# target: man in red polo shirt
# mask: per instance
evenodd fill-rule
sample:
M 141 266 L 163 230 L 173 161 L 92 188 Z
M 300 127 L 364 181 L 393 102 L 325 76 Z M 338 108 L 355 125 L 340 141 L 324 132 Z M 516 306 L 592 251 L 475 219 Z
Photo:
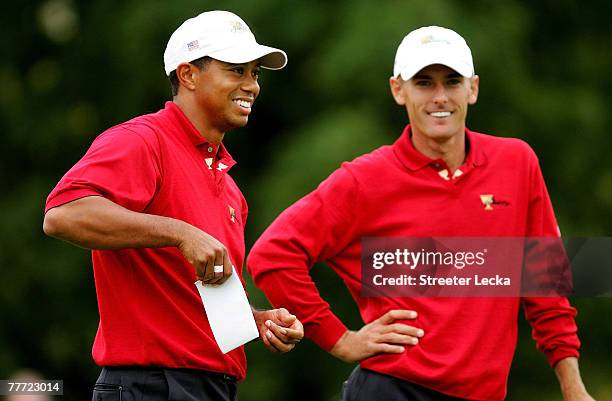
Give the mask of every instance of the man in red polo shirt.
M 397 141 L 342 165 L 315 190 L 284 211 L 263 234 L 254 246 L 247 261 L 247 268 L 273 305 L 289 307 L 304 323 L 306 335 L 331 354 L 345 361 L 361 363 L 344 386 L 343 400 L 501 400 L 505 398 L 507 379 L 517 338 L 517 317 L 521 304 L 532 327 L 534 338 L 558 376 L 565 400 L 592 400 L 582 384 L 577 363 L 579 341 L 576 334 L 575 311 L 564 297 L 518 298 L 362 297 L 361 241 L 367 237 L 558 237 L 558 228 L 536 156 L 527 144 L 517 139 L 497 138 L 468 130 L 465 125 L 468 106 L 477 101 L 479 78 L 474 73 L 471 51 L 462 37 L 453 31 L 438 27 L 423 27 L 408 34 L 398 48 L 390 84 L 393 97 L 398 105 L 405 107 L 410 121 Z M 360 310 L 365 325 L 358 331 L 348 330 L 320 296 L 309 274 L 309 268 L 324 260 L 344 281 Z
M 246 364 L 243 346 L 223 355 L 215 340 L 194 283 L 196 277 L 206 284 L 222 284 L 232 273 L 232 265 L 242 281 L 242 268 L 245 254 L 244 231 L 247 215 L 247 202 L 228 172 L 235 163 L 222 143 L 225 133 L 234 128 L 245 126 L 259 90 L 258 78 L 261 68 L 276 70 L 285 67 L 287 59 L 284 51 L 258 44 L 246 23 L 233 13 L 212 10 L 187 20 L 171 36 L 164 54 L 165 70 L 172 86 L 173 98 L 157 113 L 141 116 L 111 128 L 96 138 L 84 157 L 66 173 L 47 199 L 44 230 L 47 234 L 91 249 L 100 316 L 100 323 L 93 347 L 93 358 L 103 369 L 94 390 L 94 399 L 164 399 L 235 400 L 236 381 L 245 378 Z M 253 312 L 263 343 L 273 352 L 287 352 L 303 337 L 302 323 L 284 309 Z

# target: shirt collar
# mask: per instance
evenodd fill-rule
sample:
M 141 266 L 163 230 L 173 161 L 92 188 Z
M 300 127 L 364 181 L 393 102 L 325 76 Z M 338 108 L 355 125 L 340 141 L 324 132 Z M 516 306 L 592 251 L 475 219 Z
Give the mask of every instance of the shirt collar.
M 236 164 L 236 162 L 227 150 L 223 143 L 215 144 L 210 143 L 203 137 L 184 113 L 173 101 L 166 101 L 164 111 L 166 111 L 173 128 L 177 128 L 188 137 L 192 144 L 197 147 L 204 150 L 205 153 L 210 153 L 213 158 L 218 161 L 218 165 L 222 166 L 222 170 L 228 169 Z
M 439 163 L 440 159 L 432 159 L 419 152 L 414 146 L 411 140 L 412 133 L 410 123 L 404 129 L 401 135 L 396 141 L 393 146 L 393 150 L 396 156 L 405 167 L 413 171 L 415 171 L 432 164 Z M 486 163 L 486 156 L 483 152 L 476 134 L 466 128 L 465 132 L 466 136 L 466 143 L 467 157 L 462 166 L 480 166 Z

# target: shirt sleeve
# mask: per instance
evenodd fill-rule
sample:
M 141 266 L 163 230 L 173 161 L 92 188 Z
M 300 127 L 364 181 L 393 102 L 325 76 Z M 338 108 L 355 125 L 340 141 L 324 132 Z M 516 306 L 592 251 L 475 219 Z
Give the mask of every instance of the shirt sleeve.
M 522 302 L 525 315 L 532 328 L 532 335 L 536 343 L 537 349 L 544 353 L 549 363 L 552 368 L 560 360 L 567 357 L 578 357 L 580 344 L 577 334 L 577 327 L 575 321 L 576 309 L 572 307 L 566 297 L 524 297 Z M 530 174 L 530 198 L 527 237 L 559 237 L 559 231 L 552 206 L 536 156 L 533 153 Z
M 328 303 L 322 299 L 308 271 L 315 263 L 333 258 L 338 253 L 356 236 L 358 218 L 355 214 L 358 208 L 360 192 L 356 180 L 345 168 L 340 168 L 329 177 L 314 191 L 298 201 L 283 212 L 260 237 L 253 247 L 247 260 L 247 268 L 255 283 L 266 295 L 274 307 L 284 307 L 297 316 L 304 324 L 305 334 L 327 352 L 332 348 L 347 328 L 331 310 Z
M 52 208 L 86 196 L 102 196 L 130 210 L 140 212 L 144 211 L 155 193 L 162 179 L 159 166 L 159 153 L 153 143 L 146 140 L 141 128 L 137 131 L 120 125 L 106 131 L 96 138 L 86 153 L 63 177 L 49 195 L 46 202 L 45 212 Z

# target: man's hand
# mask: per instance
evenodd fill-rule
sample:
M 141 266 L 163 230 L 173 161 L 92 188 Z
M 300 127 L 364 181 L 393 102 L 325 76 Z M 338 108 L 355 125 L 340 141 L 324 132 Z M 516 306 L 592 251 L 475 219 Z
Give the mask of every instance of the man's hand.
M 358 331 L 347 330 L 330 351 L 331 354 L 344 361 L 349 362 L 356 362 L 380 353 L 401 353 L 405 351 L 405 346 L 415 346 L 424 334 L 423 330 L 418 328 L 401 323 L 393 323 L 397 320 L 415 319 L 417 315 L 416 311 L 402 310 L 391 310 L 376 320 L 364 326 Z
M 555 365 L 554 369 L 560 384 L 564 400 L 565 401 L 595 401 L 587 392 L 581 378 L 577 358 L 573 357 L 568 357 L 563 359 L 562 359 Z
M 290 351 L 304 337 L 304 331 L 302 323 L 298 320 L 296 316 L 291 314 L 284 308 L 262 311 L 253 310 L 253 314 L 259 331 L 260 337 L 267 349 L 273 352 L 277 352 L 284 353 Z
M 228 279 L 232 273 L 232 266 L 228 256 L 228 253 L 224 245 L 213 237 L 201 230 L 193 226 L 186 225 L 181 237 L 181 239 L 177 247 L 183 255 L 195 268 L 197 279 L 200 280 L 205 284 L 214 284 L 219 285 Z

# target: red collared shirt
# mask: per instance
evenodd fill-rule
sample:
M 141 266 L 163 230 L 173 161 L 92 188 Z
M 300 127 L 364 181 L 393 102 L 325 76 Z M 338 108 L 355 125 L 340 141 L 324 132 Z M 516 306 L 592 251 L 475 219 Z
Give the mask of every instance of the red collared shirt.
M 309 268 L 323 260 L 341 277 L 357 303 L 364 322 L 369 323 L 393 309 L 415 310 L 419 314 L 414 325 L 424 330 L 425 335 L 417 345 L 400 354 L 381 354 L 361 361 L 362 367 L 425 386 L 452 396 L 477 400 L 502 400 L 506 392 L 506 383 L 517 338 L 517 320 L 521 298 L 402 298 L 384 297 L 366 298 L 361 296 L 361 238 L 367 237 L 557 237 L 557 225 L 536 156 L 526 143 L 516 139 L 502 138 L 466 131 L 469 149 L 459 177 L 447 180 L 439 174 L 445 166 L 442 160 L 433 160 L 416 151 L 410 140 L 410 125 L 392 146 L 385 146 L 343 165 L 309 194 L 284 211 L 262 235 L 252 248 L 247 265 L 256 285 L 264 291 L 273 305 L 286 307 L 304 323 L 306 335 L 326 350 L 331 349 L 347 328 L 321 298 L 309 274 Z M 565 357 L 578 355 L 579 342 L 576 334 L 575 311 L 565 298 L 523 298 L 522 303 L 538 347 L 545 353 L 551 365 Z M 481 194 L 491 194 L 501 202 L 488 211 L 481 198 Z
M 83 158 L 66 173 L 47 199 L 46 210 L 85 196 L 102 196 L 132 211 L 171 217 L 182 220 L 201 229 L 224 244 L 237 271 L 241 275 L 245 252 L 244 230 L 247 214 L 246 200 L 227 172 L 236 163 L 222 144 L 208 144 L 174 102 L 167 102 L 164 108 L 156 113 L 138 117 L 109 129 L 97 137 Z M 100 316 L 100 322 L 92 351 L 95 362 L 102 366 L 128 365 L 199 369 L 224 373 L 243 379 L 246 373 L 246 359 L 242 347 L 225 355 L 221 353 L 214 339 L 195 285 L 195 270 L 175 247 L 91 251 Z

